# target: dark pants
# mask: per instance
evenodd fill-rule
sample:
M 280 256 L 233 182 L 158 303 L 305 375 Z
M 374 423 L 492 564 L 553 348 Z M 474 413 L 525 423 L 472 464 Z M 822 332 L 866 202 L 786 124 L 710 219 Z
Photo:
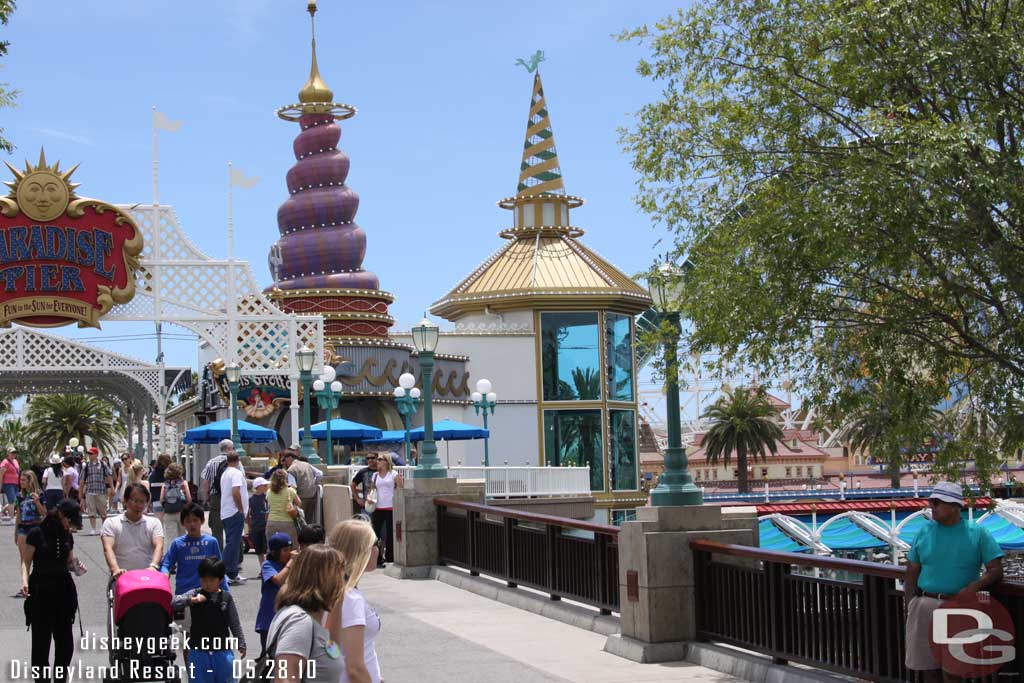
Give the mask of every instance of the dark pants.
M 67 680 L 66 676 L 59 677 L 46 675 L 45 667 L 50 666 L 49 661 L 51 641 L 54 645 L 54 654 L 53 667 L 67 667 L 71 662 L 74 651 L 74 642 L 72 628 L 77 606 L 77 597 L 73 582 L 69 576 L 57 578 L 48 577 L 44 580 L 30 579 L 30 592 L 32 603 L 30 607 L 31 619 L 31 666 L 41 668 L 42 676 L 35 679 L 36 683 Z
M 394 562 L 393 521 L 393 509 L 376 509 L 371 516 L 371 522 L 374 530 L 382 546 L 380 560 L 382 562 Z
M 217 541 L 221 549 L 222 555 L 225 551 L 224 527 L 220 517 L 220 505 L 221 497 L 219 493 L 211 493 L 209 499 L 209 510 L 207 514 L 207 519 L 211 534 Z
M 240 560 L 240 547 L 244 525 L 244 514 L 238 512 L 222 521 L 225 534 L 225 538 L 223 550 L 223 560 L 226 566 L 227 575 L 230 580 L 238 577 Z
M 64 494 L 62 490 L 56 489 L 49 490 L 46 490 L 43 495 L 44 503 L 48 510 L 56 507 L 64 498 Z
M 17 501 L 17 497 L 19 489 L 18 484 L 3 484 L 3 491 L 7 501 L 10 504 L 15 504 Z
M 306 523 L 310 525 L 316 524 L 320 524 L 320 520 L 316 518 L 316 508 L 317 496 L 311 497 L 300 497 L 303 511 Z

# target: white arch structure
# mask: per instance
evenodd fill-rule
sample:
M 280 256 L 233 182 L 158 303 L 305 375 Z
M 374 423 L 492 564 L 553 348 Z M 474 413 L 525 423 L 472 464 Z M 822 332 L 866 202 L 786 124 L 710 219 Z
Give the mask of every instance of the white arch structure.
M 149 321 L 157 323 L 158 337 L 161 323 L 173 323 L 194 332 L 228 362 L 238 363 L 244 376 L 288 376 L 291 381 L 292 441 L 298 441 L 298 372 L 293 351 L 307 345 L 316 351 L 314 374 L 322 373 L 324 356 L 323 317 L 312 315 L 297 316 L 284 312 L 259 289 L 248 262 L 233 259 L 215 260 L 204 253 L 185 235 L 171 206 L 137 205 L 118 205 L 133 218 L 145 238 L 136 279 L 136 294 L 129 303 L 116 305 L 102 318 L 102 322 L 127 321 Z M 96 376 L 81 376 L 80 391 L 110 391 L 115 405 L 141 415 L 142 401 L 139 395 L 124 396 L 102 380 L 103 372 L 113 372 L 122 359 L 141 374 L 132 377 L 140 393 L 152 400 L 160 416 L 160 450 L 165 446 L 167 401 L 172 384 L 156 379 L 140 379 L 143 375 L 161 379 L 167 372 L 161 360 L 153 366 L 60 337 L 29 334 L 9 338 L 16 344 L 32 340 L 26 348 L 43 345 L 50 349 L 49 365 L 34 368 L 40 379 L 25 382 L 31 367 L 5 361 L 16 356 L 0 355 L 6 367 L 3 374 L 30 387 L 27 391 L 57 391 L 45 376 L 87 357 L 100 369 Z

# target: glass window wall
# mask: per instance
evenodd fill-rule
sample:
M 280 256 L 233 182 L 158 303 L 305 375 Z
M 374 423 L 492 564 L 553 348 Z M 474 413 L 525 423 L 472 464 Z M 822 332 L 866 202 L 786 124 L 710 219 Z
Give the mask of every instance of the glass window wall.
M 545 401 L 580 401 L 601 400 L 601 389 L 598 314 L 579 312 L 553 312 L 541 314 L 543 397 Z
M 605 356 L 607 364 L 607 396 L 609 401 L 632 401 L 634 397 L 633 380 L 633 347 L 631 329 L 631 317 L 619 314 L 605 313 Z
M 591 491 L 604 491 L 602 431 L 600 410 L 545 410 L 544 414 L 545 462 L 551 466 L 590 466 Z
M 637 490 L 637 466 L 636 425 L 635 412 L 631 410 L 614 410 L 609 410 L 610 473 L 613 490 Z

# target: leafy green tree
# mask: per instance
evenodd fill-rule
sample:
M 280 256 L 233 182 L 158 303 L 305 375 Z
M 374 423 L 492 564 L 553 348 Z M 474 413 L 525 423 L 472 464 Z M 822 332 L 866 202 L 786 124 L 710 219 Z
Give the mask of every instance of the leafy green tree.
M 783 369 L 824 409 L 855 408 L 866 401 L 861 380 L 876 381 L 895 369 L 904 371 L 900 394 L 914 394 L 918 412 L 966 388 L 997 425 L 1013 422 L 1012 397 L 1024 395 L 1024 62 L 1024 3 L 917 0 L 766 2 L 759 0 L 699 0 L 691 9 L 624 35 L 650 46 L 651 56 L 639 64 L 639 74 L 662 84 L 661 98 L 640 108 L 623 141 L 639 171 L 640 207 L 674 233 L 678 254 L 694 266 L 681 283 L 680 308 L 693 324 L 688 347 L 697 352 L 717 350 L 728 360 L 739 357 L 770 375 Z
M 113 452 L 121 446 L 126 435 L 125 425 L 110 404 L 97 397 L 75 394 L 52 394 L 32 397 L 26 414 L 29 448 L 34 456 L 44 457 L 63 448 L 72 437 L 77 437 L 83 445 L 88 436 L 94 445 L 102 451 Z
M 734 453 L 739 474 L 738 481 L 738 492 L 749 493 L 748 474 L 748 458 L 767 459 L 766 451 L 772 455 L 777 454 L 777 442 L 783 438 L 783 432 L 776 419 L 776 414 L 763 389 L 739 387 L 723 394 L 701 417 L 710 421 L 710 426 L 703 439 L 702 444 L 708 462 L 715 466 L 720 459 L 728 466 Z
M 0 108 L 11 107 L 15 105 L 15 100 L 18 94 L 17 90 L 12 90 L 8 88 L 6 83 L 0 83 Z M 0 0 L 0 25 L 7 26 L 10 16 L 14 10 L 16 5 L 15 0 Z M 0 149 L 9 153 L 13 151 L 14 146 L 4 135 L 4 129 L 0 126 Z M 6 56 L 9 48 L 9 41 L 0 41 L 0 57 Z
M 19 457 L 24 460 L 33 461 L 37 460 L 28 447 L 27 429 L 25 423 L 18 419 L 7 419 L 0 423 L 0 447 L 6 448 L 12 446 L 18 451 Z

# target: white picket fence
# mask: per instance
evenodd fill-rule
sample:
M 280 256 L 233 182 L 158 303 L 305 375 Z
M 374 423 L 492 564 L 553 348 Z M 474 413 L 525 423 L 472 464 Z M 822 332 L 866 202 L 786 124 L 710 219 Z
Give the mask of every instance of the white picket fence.
M 590 466 L 582 467 L 495 466 L 488 467 L 478 466 L 454 466 L 447 468 L 448 476 L 456 478 L 460 481 L 485 483 L 485 495 L 489 498 L 557 497 L 590 495 Z M 394 468 L 407 479 L 412 477 L 413 466 L 402 466 Z M 349 479 L 364 466 L 360 465 L 344 466 L 349 472 Z

